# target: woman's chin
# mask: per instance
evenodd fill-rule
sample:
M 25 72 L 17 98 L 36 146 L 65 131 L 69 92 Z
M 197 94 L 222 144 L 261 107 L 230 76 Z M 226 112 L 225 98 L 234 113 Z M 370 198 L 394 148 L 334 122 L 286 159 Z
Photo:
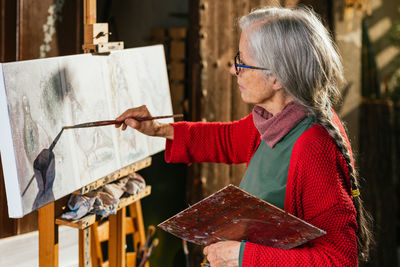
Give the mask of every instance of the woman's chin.
M 248 104 L 252 104 L 251 100 L 249 98 L 244 91 L 241 91 L 241 98 L 244 103 Z

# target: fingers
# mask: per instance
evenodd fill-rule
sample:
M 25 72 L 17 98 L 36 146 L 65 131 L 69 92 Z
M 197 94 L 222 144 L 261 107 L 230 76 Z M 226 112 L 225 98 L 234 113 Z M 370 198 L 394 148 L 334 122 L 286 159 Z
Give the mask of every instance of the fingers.
M 214 260 L 215 256 L 214 244 L 208 246 L 203 249 L 203 253 L 206 257 L 207 259 L 210 263 Z
M 208 246 L 207 246 L 203 249 L 203 253 L 206 257 L 208 253 Z
M 120 128 L 121 126 L 121 130 L 124 131 L 126 130 L 127 126 L 124 122 L 120 122 L 122 123 L 115 124 L 115 128 Z
M 211 257 L 212 255 L 210 253 L 210 248 L 211 244 L 210 246 L 206 246 L 203 250 L 203 253 L 207 260 L 207 261 L 211 263 Z
M 221 242 L 214 243 L 208 246 L 203 249 L 203 253 L 206 257 L 211 266 L 216 267 L 222 267 L 222 266 L 226 267 L 230 266 L 231 267 L 238 265 L 240 249 L 240 242 L 234 241 L 219 241 Z
M 124 112 L 118 117 L 116 119 L 117 121 L 121 121 L 122 122 L 129 118 L 138 118 L 151 116 L 146 106 L 145 105 L 138 107 L 129 109 Z
M 142 105 L 142 106 L 134 108 L 128 109 L 115 119 L 117 121 L 122 122 L 115 124 L 116 129 L 121 127 L 123 131 L 127 129 L 127 126 L 137 129 L 140 125 L 140 123 L 134 118 L 138 118 L 151 116 L 150 113 L 145 105 Z
M 130 118 L 126 119 L 125 118 L 124 124 L 126 129 L 126 126 L 128 126 L 132 128 L 135 128 L 136 129 L 140 124 L 137 120 Z

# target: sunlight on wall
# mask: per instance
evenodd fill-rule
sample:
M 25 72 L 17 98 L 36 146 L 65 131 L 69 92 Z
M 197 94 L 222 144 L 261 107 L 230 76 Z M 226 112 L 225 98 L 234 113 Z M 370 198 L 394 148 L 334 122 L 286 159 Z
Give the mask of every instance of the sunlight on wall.
M 392 63 L 392 62 L 396 57 L 400 55 L 400 51 L 397 47 L 393 46 L 388 46 L 388 47 L 381 51 L 377 53 L 377 57 L 376 57 L 378 68 L 381 69 Z
M 370 0 L 369 3 L 371 11 L 373 12 L 382 6 L 382 0 Z
M 376 42 L 378 39 L 383 38 L 385 34 L 387 34 L 390 30 L 393 24 L 390 18 L 386 17 L 380 20 L 369 28 L 369 33 L 370 39 L 372 42 Z
M 400 69 L 398 64 L 398 60 L 400 57 L 400 50 L 393 42 L 390 37 L 391 31 L 394 24 L 399 18 L 400 1 L 370 0 L 371 13 L 365 17 L 367 27 L 370 40 L 372 42 L 373 52 L 375 55 L 376 62 L 381 91 L 385 90 L 389 86 L 386 83 L 395 78 Z

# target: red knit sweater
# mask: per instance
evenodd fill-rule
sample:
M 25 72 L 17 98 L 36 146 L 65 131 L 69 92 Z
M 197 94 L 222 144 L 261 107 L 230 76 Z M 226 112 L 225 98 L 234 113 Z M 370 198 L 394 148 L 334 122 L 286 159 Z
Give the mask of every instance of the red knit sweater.
M 357 253 L 356 234 L 357 230 L 356 213 L 350 194 L 349 177 L 346 161 L 325 129 L 319 125 L 314 125 L 303 133 L 296 142 L 292 151 L 289 169 L 285 199 L 285 211 L 290 213 L 326 231 L 326 235 L 311 241 L 299 247 L 288 250 L 278 249 L 247 242 L 245 248 L 242 263 L 242 267 L 253 266 L 358 266 Z M 260 141 L 260 136 L 253 123 L 252 114 L 238 121 L 225 123 L 178 122 L 173 124 L 174 130 L 174 141 L 167 140 L 165 156 L 167 162 L 193 162 L 248 163 L 256 150 Z M 335 114 L 334 120 L 345 136 L 343 126 Z

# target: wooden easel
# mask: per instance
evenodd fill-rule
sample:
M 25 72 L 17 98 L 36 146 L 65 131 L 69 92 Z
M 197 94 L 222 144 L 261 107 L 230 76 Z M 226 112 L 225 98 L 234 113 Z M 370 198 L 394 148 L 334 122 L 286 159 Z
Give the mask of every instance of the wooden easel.
M 91 262 L 91 256 L 94 252 L 91 243 L 93 231 L 92 225 L 96 223 L 96 217 L 93 213 L 75 221 L 69 221 L 56 218 L 56 212 L 55 203 L 53 202 L 39 209 L 39 267 L 47 266 L 58 267 L 58 225 L 65 225 L 79 229 L 79 267 L 90 266 L 98 266 L 97 262 Z M 120 200 L 117 209 L 117 214 L 109 216 L 109 243 L 108 247 L 109 259 L 109 266 L 125 267 L 125 239 L 126 231 L 125 223 L 126 211 L 125 207 L 130 206 L 134 210 L 137 215 L 138 220 L 136 221 L 137 229 L 135 229 L 135 236 L 140 238 L 134 242 L 143 244 L 145 240 L 145 236 L 140 199 L 141 199 L 151 194 L 151 186 L 146 186 L 146 188 L 137 194 Z M 98 180 L 97 181 L 82 188 L 75 193 L 84 194 L 123 177 L 151 165 L 151 157 L 132 164 Z
M 124 43 L 120 41 L 118 42 L 108 42 L 109 35 L 111 35 L 108 28 L 108 23 L 97 23 L 97 15 L 96 0 L 83 0 L 84 4 L 84 43 L 82 46 L 84 53 L 88 53 L 92 52 L 99 53 L 106 53 L 112 50 L 122 50 L 124 47 Z
M 43 207 L 38 210 L 39 242 L 39 267 L 58 267 L 58 225 L 65 225 L 79 229 L 79 267 L 100 266 L 96 260 L 92 261 L 96 254 L 94 247 L 90 243 L 96 242 L 95 233 L 93 225 L 97 226 L 95 215 L 90 214 L 76 221 L 68 221 L 56 218 L 58 211 L 54 202 Z M 109 241 L 108 245 L 109 263 L 109 267 L 125 267 L 125 259 L 126 254 L 125 250 L 126 228 L 125 224 L 126 212 L 126 207 L 130 206 L 132 212 L 136 214 L 135 229 L 135 244 L 139 243 L 143 245 L 145 240 L 145 234 L 140 199 L 151 194 L 151 186 L 146 186 L 146 188 L 137 194 L 120 200 L 117 209 L 117 214 L 109 216 Z M 96 23 L 96 0 L 84 0 L 84 44 L 81 46 L 85 53 L 95 52 L 96 53 L 106 53 L 112 50 L 116 50 L 123 49 L 123 42 L 108 42 L 109 31 L 107 23 Z M 106 184 L 151 165 L 151 157 L 132 164 L 98 180 L 97 181 L 82 188 L 75 193 L 84 194 L 96 189 Z M 145 267 L 149 267 L 148 262 Z

